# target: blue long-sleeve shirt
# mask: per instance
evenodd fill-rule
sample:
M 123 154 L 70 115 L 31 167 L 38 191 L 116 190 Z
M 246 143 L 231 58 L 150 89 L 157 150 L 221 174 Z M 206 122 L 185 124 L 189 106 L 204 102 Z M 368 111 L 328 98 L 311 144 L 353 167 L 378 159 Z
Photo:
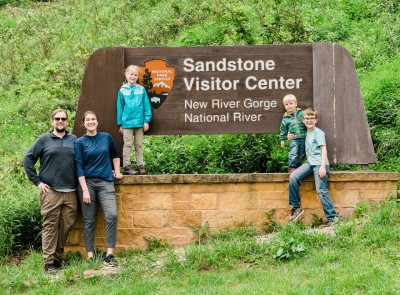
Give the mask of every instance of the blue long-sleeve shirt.
M 85 135 L 77 139 L 75 145 L 75 159 L 77 175 L 78 177 L 85 176 L 85 178 L 97 178 L 110 181 L 114 181 L 114 177 L 112 171 L 112 164 L 110 159 L 120 158 L 119 152 L 113 139 L 110 134 L 103 132 L 99 132 L 94 136 Z

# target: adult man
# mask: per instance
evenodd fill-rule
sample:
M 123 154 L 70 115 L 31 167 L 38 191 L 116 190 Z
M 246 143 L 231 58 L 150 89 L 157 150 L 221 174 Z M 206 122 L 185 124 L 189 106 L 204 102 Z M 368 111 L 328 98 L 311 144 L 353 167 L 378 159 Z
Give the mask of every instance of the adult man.
M 30 181 L 39 188 L 39 202 L 41 213 L 43 219 L 42 238 L 42 248 L 45 267 L 45 271 L 49 273 L 55 273 L 61 265 L 64 246 L 66 240 L 70 229 L 75 221 L 77 213 L 77 198 L 76 193 L 77 183 L 74 159 L 74 145 L 76 140 L 76 136 L 71 134 L 65 129 L 68 124 L 68 117 L 66 111 L 57 108 L 51 115 L 51 122 L 53 130 L 39 137 L 27 152 L 24 157 L 23 162 L 24 167 Z M 35 166 L 38 159 L 40 159 L 40 164 L 39 173 L 38 175 Z

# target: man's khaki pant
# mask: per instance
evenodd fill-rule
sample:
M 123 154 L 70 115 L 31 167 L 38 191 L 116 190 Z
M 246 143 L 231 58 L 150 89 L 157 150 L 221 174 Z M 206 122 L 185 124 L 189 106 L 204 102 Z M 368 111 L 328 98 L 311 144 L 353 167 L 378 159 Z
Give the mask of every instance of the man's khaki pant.
M 47 192 L 40 192 L 39 198 L 39 202 L 41 213 L 43 219 L 42 238 L 42 247 L 44 262 L 46 264 L 52 264 L 55 258 L 62 257 L 64 250 L 64 246 L 68 236 L 68 234 L 75 221 L 77 214 L 77 198 L 76 191 L 70 192 L 61 192 L 50 190 Z

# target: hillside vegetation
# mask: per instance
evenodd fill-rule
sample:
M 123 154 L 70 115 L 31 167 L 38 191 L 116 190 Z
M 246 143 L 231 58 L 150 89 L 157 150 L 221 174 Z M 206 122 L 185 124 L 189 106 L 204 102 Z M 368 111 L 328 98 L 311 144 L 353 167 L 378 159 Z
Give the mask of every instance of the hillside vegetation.
M 23 154 L 39 135 L 50 129 L 48 118 L 52 110 L 59 107 L 67 109 L 73 122 L 85 64 L 90 54 L 99 48 L 117 46 L 137 47 L 148 46 L 231 45 L 258 44 L 284 44 L 326 42 L 335 42 L 347 48 L 355 62 L 378 162 L 370 168 L 380 171 L 400 171 L 400 3 L 396 0 L 329 0 L 323 1 L 301 0 L 228 0 L 224 1 L 204 0 L 159 0 L 128 1 L 124 0 L 76 0 L 56 1 L 0 0 L 0 101 L 0 256 L 6 255 L 29 245 L 37 246 L 41 223 L 37 203 L 37 191 L 27 180 L 21 164 Z M 286 151 L 280 148 L 276 135 L 150 136 L 145 139 L 146 168 L 153 174 L 178 173 L 212 173 L 279 172 L 286 170 Z M 356 167 L 341 166 L 333 169 L 360 169 Z

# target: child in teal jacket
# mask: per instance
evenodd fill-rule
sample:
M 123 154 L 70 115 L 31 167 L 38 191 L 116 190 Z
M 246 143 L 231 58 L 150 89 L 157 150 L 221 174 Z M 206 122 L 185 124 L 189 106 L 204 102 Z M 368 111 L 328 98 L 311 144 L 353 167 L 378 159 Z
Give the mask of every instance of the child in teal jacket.
M 149 128 L 149 124 L 152 117 L 152 112 L 146 89 L 137 83 L 140 71 L 139 66 L 131 65 L 125 69 L 125 76 L 126 80 L 118 92 L 117 103 L 117 123 L 119 127 L 119 133 L 123 135 L 123 139 L 124 143 L 123 148 L 123 157 L 124 175 L 130 175 L 147 174 L 144 166 L 142 145 L 143 135 Z M 133 142 L 135 147 L 135 154 L 138 171 L 134 170 L 131 165 L 130 158 Z

